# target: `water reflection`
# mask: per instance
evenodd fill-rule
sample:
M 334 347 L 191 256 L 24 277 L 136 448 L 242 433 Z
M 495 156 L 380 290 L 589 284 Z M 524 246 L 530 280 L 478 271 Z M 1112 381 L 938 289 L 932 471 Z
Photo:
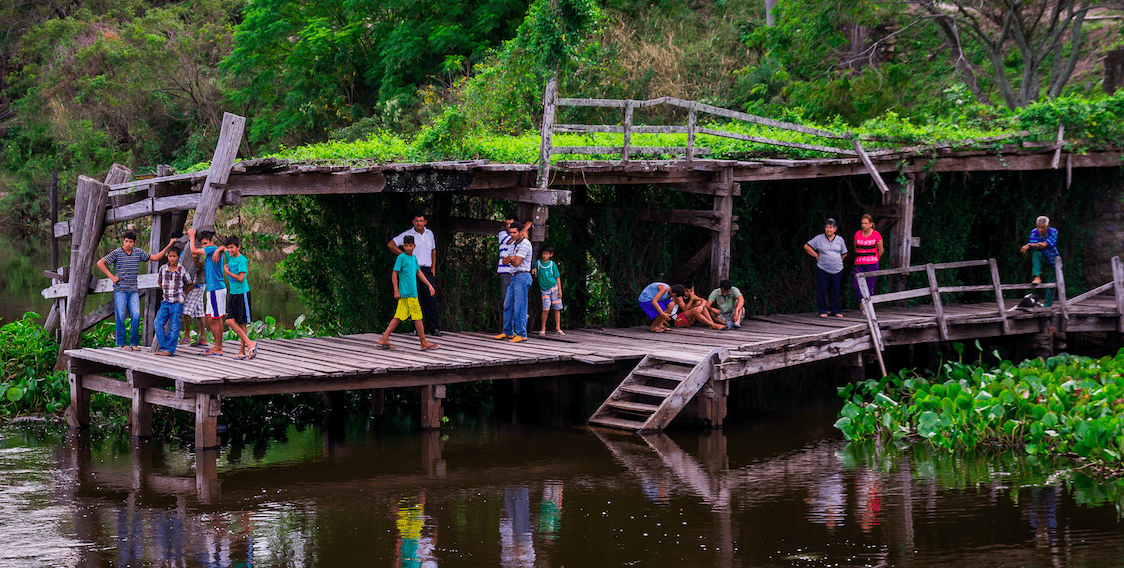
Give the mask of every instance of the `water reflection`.
M 24 435 L 0 428 L 0 531 L 7 539 L 0 556 L 2 566 L 484 566 L 753 566 L 884 565 L 905 566 L 1114 564 L 1124 549 L 1124 532 L 1114 506 L 1119 490 L 1011 453 L 970 459 L 876 446 L 852 446 L 833 440 L 790 440 L 765 452 L 755 442 L 762 429 L 643 437 L 578 430 L 541 430 L 503 425 L 424 435 L 383 433 L 358 423 L 336 437 L 314 429 L 290 429 L 284 441 L 269 442 L 249 452 L 228 449 L 216 454 L 197 454 L 174 447 L 70 434 Z

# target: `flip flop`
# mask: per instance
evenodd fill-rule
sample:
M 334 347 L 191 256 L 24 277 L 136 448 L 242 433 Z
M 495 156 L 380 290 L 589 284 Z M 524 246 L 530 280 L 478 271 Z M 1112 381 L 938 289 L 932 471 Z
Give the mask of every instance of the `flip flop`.
M 251 360 L 255 358 L 256 358 L 257 350 L 257 345 L 256 345 L 250 349 L 250 352 L 246 358 L 247 359 Z
M 396 349 L 396 346 L 389 344 L 377 344 L 380 348 L 385 350 Z
M 191 347 L 207 347 L 210 345 L 206 342 L 203 342 L 197 341 L 190 344 Z
M 210 350 L 211 349 L 207 349 L 200 352 L 199 355 L 208 356 L 223 356 L 223 354 L 221 353 L 216 353 Z
M 435 350 L 439 348 L 439 344 L 430 344 L 430 346 L 421 348 L 424 351 Z

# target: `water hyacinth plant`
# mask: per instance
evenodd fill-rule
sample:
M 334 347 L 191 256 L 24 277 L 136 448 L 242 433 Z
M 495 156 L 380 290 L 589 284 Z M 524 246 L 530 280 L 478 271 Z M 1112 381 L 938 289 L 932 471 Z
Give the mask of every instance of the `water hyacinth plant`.
M 1049 454 L 1074 458 L 1103 473 L 1124 474 L 1124 348 L 1113 357 L 1093 358 L 1066 355 L 1026 361 L 1017 365 L 1005 360 L 996 367 L 958 362 L 945 362 L 934 376 L 925 378 L 910 370 L 841 387 L 838 392 L 846 401 L 836 425 L 848 441 L 878 438 L 920 442 L 948 451 L 1015 447 L 1030 455 Z M 964 345 L 953 345 L 961 354 Z

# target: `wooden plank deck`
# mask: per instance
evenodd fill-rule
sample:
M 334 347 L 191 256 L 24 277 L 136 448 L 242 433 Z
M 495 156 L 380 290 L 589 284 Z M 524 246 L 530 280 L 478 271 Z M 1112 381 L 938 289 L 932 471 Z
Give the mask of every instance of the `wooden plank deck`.
M 222 397 L 268 394 L 407 387 L 429 387 L 429 397 L 444 398 L 444 385 L 476 381 L 612 373 L 626 375 L 646 354 L 691 365 L 701 362 L 714 348 L 724 353 L 714 379 L 722 381 L 875 349 L 866 319 L 850 310 L 841 317 L 819 317 L 814 313 L 749 316 L 738 330 L 715 331 L 702 328 L 674 328 L 656 335 L 644 327 L 620 328 L 592 328 L 567 331 L 567 335 L 532 335 L 529 341 L 516 344 L 496 340 L 484 333 L 445 333 L 439 340 L 441 347 L 434 351 L 420 351 L 412 334 L 396 334 L 392 339 L 398 349 L 386 350 L 377 347 L 378 334 L 259 341 L 258 357 L 251 361 L 234 359 L 236 344 L 229 343 L 224 357 L 202 356 L 196 348 L 181 347 L 174 358 L 158 357 L 148 352 L 113 349 L 85 349 L 69 350 L 72 400 L 88 400 L 89 390 L 132 397 L 142 418 L 151 403 L 182 409 L 215 407 L 203 413 L 216 415 Z M 1096 296 L 1068 306 L 1070 319 L 1062 321 L 1058 307 L 1008 311 L 1009 335 L 1037 334 L 1052 324 L 1068 331 L 1119 331 L 1120 317 L 1113 297 Z M 878 309 L 878 321 L 886 346 L 942 341 L 934 306 L 922 305 L 909 308 L 884 306 Z M 949 340 L 968 340 L 1005 334 L 996 303 L 944 305 Z M 78 407 L 71 425 L 89 420 Z M 134 435 L 148 435 L 143 424 L 134 424 Z

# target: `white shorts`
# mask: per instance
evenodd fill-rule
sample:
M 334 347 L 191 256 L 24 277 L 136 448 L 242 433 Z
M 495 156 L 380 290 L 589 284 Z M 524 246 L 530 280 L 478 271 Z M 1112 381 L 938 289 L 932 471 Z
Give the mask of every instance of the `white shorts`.
M 206 317 L 213 318 L 223 318 L 226 314 L 226 306 L 227 290 L 225 288 L 217 290 L 210 290 L 206 291 L 205 302 L 206 306 L 205 313 Z

